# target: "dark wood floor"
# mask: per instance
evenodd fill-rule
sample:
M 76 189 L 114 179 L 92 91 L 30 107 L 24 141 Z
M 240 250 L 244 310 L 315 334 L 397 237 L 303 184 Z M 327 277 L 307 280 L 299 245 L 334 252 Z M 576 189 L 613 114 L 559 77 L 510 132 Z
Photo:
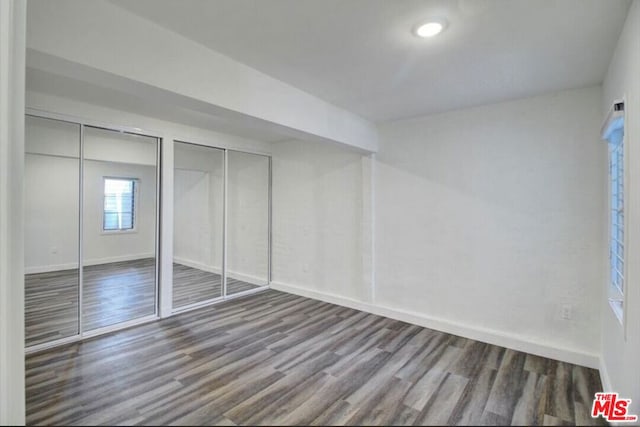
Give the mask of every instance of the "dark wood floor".
M 144 259 L 88 266 L 83 267 L 84 326 L 87 331 L 154 314 L 155 310 L 155 258 Z M 25 275 L 25 333 L 27 346 L 33 345 L 78 334 L 78 292 L 79 274 L 78 269 Z
M 221 275 L 186 266 L 178 263 L 173 263 L 173 307 L 178 308 L 190 304 L 221 297 L 222 296 Z M 227 277 L 227 294 L 229 295 L 257 288 L 258 286 L 229 277 Z
M 594 424 L 588 413 L 593 394 L 601 389 L 598 371 L 470 340 L 338 306 L 275 291 L 267 291 L 82 342 L 27 356 L 27 424 L 146 424 L 307 425 L 356 424 L 399 425 L 442 424 L 580 424 Z
M 87 331 L 155 314 L 155 258 L 144 259 L 88 266 L 83 267 L 84 326 Z M 26 345 L 31 346 L 78 334 L 78 269 L 25 275 L 25 325 Z M 174 306 L 178 307 L 190 303 L 221 296 L 220 276 L 174 263 Z M 228 283 L 228 293 L 233 294 L 257 287 L 254 285 L 229 278 Z

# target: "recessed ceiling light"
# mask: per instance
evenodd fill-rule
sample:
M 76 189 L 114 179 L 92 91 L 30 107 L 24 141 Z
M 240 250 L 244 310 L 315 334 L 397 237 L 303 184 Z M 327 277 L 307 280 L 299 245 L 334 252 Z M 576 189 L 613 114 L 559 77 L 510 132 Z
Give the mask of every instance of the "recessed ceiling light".
M 441 33 L 445 29 L 446 23 L 444 20 L 429 20 L 428 22 L 418 25 L 414 30 L 415 35 L 423 38 L 427 38 L 432 37 Z

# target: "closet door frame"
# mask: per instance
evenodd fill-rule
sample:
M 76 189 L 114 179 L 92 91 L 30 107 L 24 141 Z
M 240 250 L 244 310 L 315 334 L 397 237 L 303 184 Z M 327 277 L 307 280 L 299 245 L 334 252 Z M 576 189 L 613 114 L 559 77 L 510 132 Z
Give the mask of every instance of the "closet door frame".
M 174 154 L 175 152 L 175 144 L 180 143 L 220 150 L 224 151 L 223 158 L 223 207 L 222 242 L 222 269 L 221 273 L 222 287 L 222 295 L 219 297 L 178 307 L 173 307 L 173 297 L 172 299 L 171 314 L 177 314 L 212 305 L 225 301 L 261 292 L 270 289 L 271 284 L 272 264 L 272 156 L 263 152 L 248 150 L 231 149 L 214 145 L 191 142 L 177 139 L 173 141 L 174 143 Z M 262 286 L 229 295 L 227 293 L 227 242 L 228 232 L 227 228 L 228 210 L 228 174 L 229 170 L 228 166 L 229 152 L 236 152 L 262 156 L 268 159 L 268 207 L 267 218 L 268 224 L 267 249 L 267 284 Z
M 28 116 L 54 120 L 79 125 L 79 174 L 79 226 L 78 266 L 79 282 L 78 299 L 78 334 L 26 347 L 24 351 L 28 354 L 59 346 L 134 326 L 154 321 L 160 319 L 161 278 L 164 274 L 172 276 L 172 267 L 166 271 L 161 270 L 162 260 L 161 229 L 162 225 L 161 198 L 163 184 L 162 175 L 162 154 L 165 143 L 183 143 L 224 150 L 223 229 L 223 244 L 222 253 L 223 257 L 222 278 L 223 291 L 221 297 L 200 303 L 192 304 L 175 309 L 171 300 L 171 315 L 264 291 L 270 289 L 272 277 L 272 156 L 264 152 L 241 149 L 231 149 L 224 147 L 181 140 L 166 141 L 161 133 L 150 130 L 116 124 L 33 108 L 26 108 L 25 113 Z M 84 127 L 89 127 L 149 137 L 156 139 L 156 192 L 155 263 L 155 293 L 154 314 L 88 331 L 84 331 L 84 325 L 82 313 L 83 307 L 83 231 L 83 197 Z M 268 159 L 268 260 L 267 285 L 230 295 L 226 293 L 227 229 L 227 209 L 228 155 L 230 151 L 238 152 L 262 156 Z
M 48 119 L 79 125 L 79 213 L 78 272 L 79 276 L 78 285 L 78 334 L 26 347 L 24 352 L 27 354 L 70 343 L 82 341 L 84 339 L 100 335 L 156 320 L 159 318 L 159 301 L 160 255 L 161 183 L 161 155 L 163 139 L 159 133 L 134 127 L 121 126 L 94 120 L 90 120 L 65 114 L 55 113 L 39 109 L 27 108 L 25 112 L 26 116 Z M 83 192 L 84 186 L 84 133 L 85 127 L 89 127 L 118 132 L 149 137 L 156 139 L 156 169 L 155 232 L 155 291 L 154 314 L 107 326 L 84 332 L 83 309 L 83 235 L 84 231 L 83 222 L 84 208 L 83 204 L 84 196 Z
M 174 160 L 177 144 L 184 144 L 204 148 L 216 150 L 222 153 L 223 160 L 222 163 L 222 240 L 221 249 L 221 291 L 219 296 L 212 298 L 187 304 L 178 307 L 174 307 L 173 292 L 174 287 L 172 285 L 171 306 L 171 315 L 176 314 L 211 305 L 223 301 L 225 293 L 225 265 L 226 243 L 225 239 L 226 231 L 226 211 L 224 207 L 226 204 L 226 173 L 227 167 L 226 162 L 227 154 L 225 149 L 213 146 L 200 144 L 178 140 L 174 140 Z M 174 161 L 174 173 L 173 178 L 174 198 L 175 196 L 175 159 Z M 172 262 L 172 269 L 171 273 L 173 277 L 173 259 L 174 253 L 171 254 Z M 175 204 L 174 206 L 174 223 L 175 221 Z M 173 229 L 175 230 L 175 224 Z

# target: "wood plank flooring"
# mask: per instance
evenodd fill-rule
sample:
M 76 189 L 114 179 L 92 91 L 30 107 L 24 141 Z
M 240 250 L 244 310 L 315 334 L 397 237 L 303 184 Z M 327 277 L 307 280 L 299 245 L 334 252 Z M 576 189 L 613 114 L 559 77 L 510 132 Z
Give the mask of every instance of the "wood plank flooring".
M 84 322 L 87 331 L 154 314 L 156 302 L 155 271 L 155 257 L 131 261 L 127 261 L 83 267 L 83 300 Z
M 173 308 L 180 307 L 194 303 L 222 297 L 221 275 L 186 266 L 178 263 L 173 263 Z M 227 294 L 229 295 L 257 288 L 258 286 L 229 277 L 227 277 Z
M 84 330 L 88 331 L 150 315 L 155 314 L 155 258 L 87 266 L 83 267 L 84 279 Z M 30 346 L 78 334 L 78 269 L 25 275 L 25 325 L 26 345 Z M 220 276 L 174 263 L 174 306 L 179 306 L 221 296 Z M 229 278 L 228 285 L 229 295 L 257 287 L 255 285 Z
M 84 326 L 87 331 L 153 314 L 155 310 L 155 258 L 111 263 L 83 267 Z M 26 345 L 29 346 L 78 334 L 78 292 L 79 274 L 78 268 L 69 270 L 25 275 L 25 325 Z
M 590 418 L 588 411 L 594 393 L 602 389 L 597 371 L 442 333 L 351 309 L 275 291 L 267 291 L 78 343 L 28 356 L 26 360 L 27 424 L 84 425 L 88 424 L 203 425 L 329 425 L 528 424 L 592 424 L 601 422 Z

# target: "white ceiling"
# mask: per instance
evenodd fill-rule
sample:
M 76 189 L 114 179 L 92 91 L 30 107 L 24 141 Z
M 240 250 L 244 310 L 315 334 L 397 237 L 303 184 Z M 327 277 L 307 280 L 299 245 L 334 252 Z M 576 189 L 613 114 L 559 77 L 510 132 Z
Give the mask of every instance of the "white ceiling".
M 111 2 L 256 69 L 373 121 L 384 121 L 421 115 L 535 95 L 551 91 L 598 84 L 602 81 L 630 4 L 630 0 L 179 0 L 110 0 Z M 431 16 L 446 17 L 450 24 L 445 32 L 433 39 L 419 39 L 410 33 L 411 27 Z
M 290 139 L 290 136 L 284 135 L 266 127 L 251 127 L 248 122 L 235 122 L 228 119 L 180 107 L 164 102 L 154 102 L 148 99 L 143 99 L 129 93 L 124 92 L 33 68 L 27 66 L 26 73 L 26 86 L 28 90 L 56 96 L 65 97 L 91 104 L 100 99 L 100 106 L 124 111 L 204 129 L 231 134 L 241 137 L 268 142 L 275 142 Z

